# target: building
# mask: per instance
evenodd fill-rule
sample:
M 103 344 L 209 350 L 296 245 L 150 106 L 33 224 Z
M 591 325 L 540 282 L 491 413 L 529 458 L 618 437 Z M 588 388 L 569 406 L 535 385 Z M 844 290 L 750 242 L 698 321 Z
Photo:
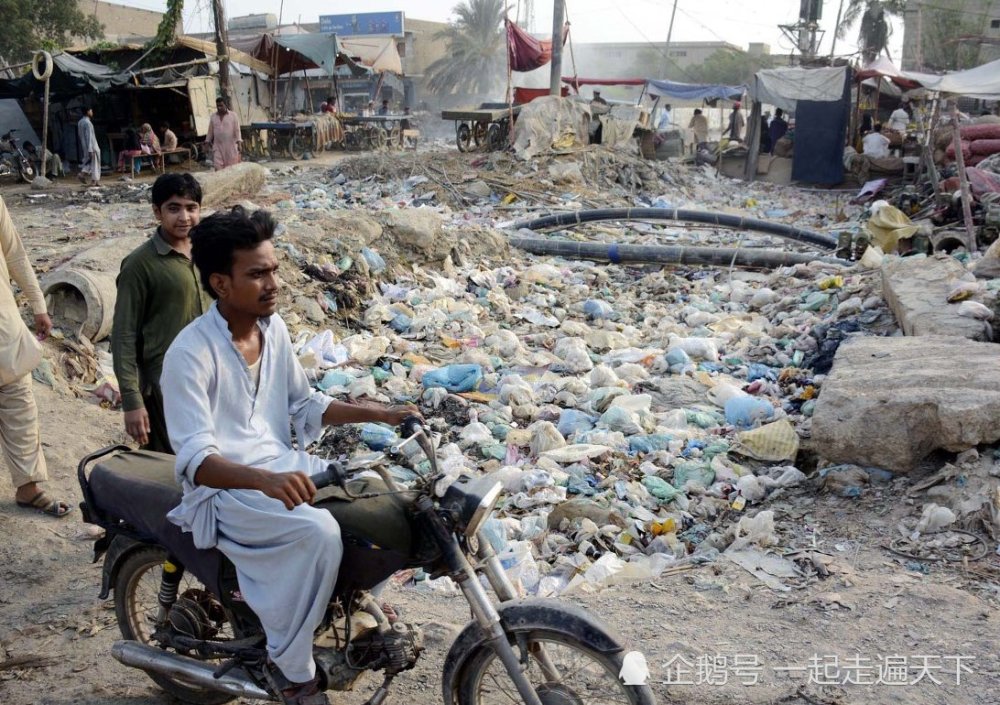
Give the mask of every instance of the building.
M 104 27 L 103 40 L 123 44 L 147 39 L 155 36 L 164 13 L 121 5 L 101 0 L 78 0 L 78 6 L 83 15 L 95 17 Z M 84 45 L 90 43 L 80 41 Z
M 1000 0 L 952 0 L 945 4 L 938 0 L 908 0 L 904 15 L 904 35 L 902 61 L 902 70 L 915 70 L 948 71 L 983 64 L 1000 58 Z

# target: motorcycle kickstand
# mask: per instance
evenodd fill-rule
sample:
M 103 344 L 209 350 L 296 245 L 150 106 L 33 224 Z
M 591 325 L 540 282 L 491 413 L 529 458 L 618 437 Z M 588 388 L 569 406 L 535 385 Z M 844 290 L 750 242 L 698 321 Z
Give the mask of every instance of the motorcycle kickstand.
M 385 677 L 383 682 L 376 690 L 364 705 L 383 705 L 388 695 L 388 689 L 396 674 L 388 674 Z

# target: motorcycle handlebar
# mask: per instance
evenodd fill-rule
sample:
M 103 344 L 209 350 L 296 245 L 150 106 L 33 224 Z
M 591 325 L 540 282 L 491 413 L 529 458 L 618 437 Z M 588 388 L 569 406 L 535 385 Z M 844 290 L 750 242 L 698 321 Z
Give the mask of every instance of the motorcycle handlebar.
M 311 479 L 317 491 L 335 484 L 346 491 L 346 475 L 342 466 L 336 463 L 330 463 L 325 470 L 312 476 Z

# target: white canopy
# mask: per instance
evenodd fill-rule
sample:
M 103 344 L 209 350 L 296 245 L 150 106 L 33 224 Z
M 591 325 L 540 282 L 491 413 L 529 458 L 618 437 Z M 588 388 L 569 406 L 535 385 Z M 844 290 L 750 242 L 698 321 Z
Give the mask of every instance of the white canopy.
M 847 67 L 832 67 L 830 68 L 790 68 L 768 69 L 758 71 L 751 82 L 748 92 L 752 100 L 777 107 L 790 112 L 795 112 L 798 100 L 803 100 L 823 102 L 836 102 L 843 99 Z

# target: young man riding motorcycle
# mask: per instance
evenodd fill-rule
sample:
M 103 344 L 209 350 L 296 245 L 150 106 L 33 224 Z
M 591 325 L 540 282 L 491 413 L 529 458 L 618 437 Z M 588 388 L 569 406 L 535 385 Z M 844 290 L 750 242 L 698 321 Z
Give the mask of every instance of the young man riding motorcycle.
M 276 222 L 261 210 L 249 215 L 240 207 L 205 218 L 191 233 L 192 256 L 206 291 L 214 300 L 208 311 L 180 332 L 165 356 L 161 381 L 167 429 L 176 456 L 176 474 L 185 491 L 181 504 L 167 516 L 192 535 L 198 548 L 218 547 L 235 565 L 243 598 L 259 618 L 267 636 L 267 677 L 286 704 L 321 705 L 329 702 L 318 688 L 312 653 L 313 633 L 321 622 L 335 584 L 343 551 L 338 524 L 329 512 L 310 506 L 317 490 L 309 477 L 325 469 L 326 461 L 292 447 L 290 420 L 300 449 L 317 440 L 324 426 L 374 421 L 397 425 L 417 411 L 411 406 L 376 407 L 342 403 L 311 389 L 294 353 L 285 323 L 277 314 L 278 264 L 272 240 Z

